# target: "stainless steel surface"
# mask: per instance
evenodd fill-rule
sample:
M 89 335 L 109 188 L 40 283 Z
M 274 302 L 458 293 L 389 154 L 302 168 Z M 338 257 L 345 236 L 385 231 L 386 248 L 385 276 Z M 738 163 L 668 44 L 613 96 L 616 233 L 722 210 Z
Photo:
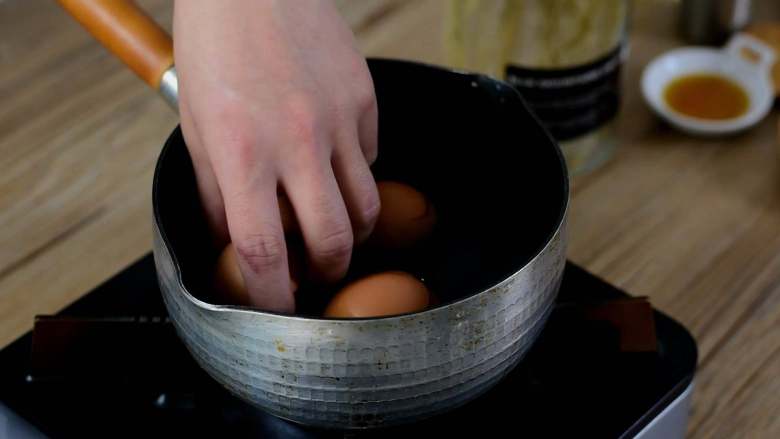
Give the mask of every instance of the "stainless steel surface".
M 746 26 L 751 17 L 752 0 L 683 0 L 680 17 L 683 35 L 693 44 L 719 44 L 726 40 L 730 35 Z
M 380 319 L 342 321 L 284 316 L 214 305 L 200 301 L 188 292 L 156 224 L 154 228 L 154 250 L 158 276 L 166 305 L 179 334 L 201 367 L 234 394 L 274 415 L 304 424 L 335 428 L 373 427 L 408 422 L 454 408 L 478 396 L 505 375 L 523 356 L 536 338 L 552 308 L 560 283 L 565 263 L 565 218 L 554 236 L 536 258 L 502 283 L 488 290 L 447 306 L 416 314 Z
M 174 65 L 167 70 L 162 75 L 158 91 L 165 100 L 174 110 L 178 112 L 178 84 L 177 73 Z

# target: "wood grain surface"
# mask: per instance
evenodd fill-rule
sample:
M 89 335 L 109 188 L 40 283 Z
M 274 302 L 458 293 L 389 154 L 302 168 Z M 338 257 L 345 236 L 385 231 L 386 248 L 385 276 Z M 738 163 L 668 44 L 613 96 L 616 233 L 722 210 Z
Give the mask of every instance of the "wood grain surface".
M 625 70 L 624 105 L 620 117 L 621 146 L 612 162 L 575 182 L 570 225 L 570 258 L 633 294 L 650 296 L 652 304 L 685 324 L 694 334 L 701 349 L 689 435 L 696 438 L 780 437 L 780 171 L 778 167 L 777 110 L 756 128 L 735 137 L 707 140 L 691 138 L 672 130 L 652 116 L 639 97 L 638 80 L 643 65 L 666 49 L 680 45 L 674 26 L 676 2 L 636 0 L 631 35 L 632 52 Z M 150 198 L 152 170 L 161 145 L 178 120 L 164 102 L 107 52 L 51 1 L 45 0 L 0 0 L 0 347 L 32 328 L 33 315 L 56 312 L 151 249 Z M 442 38 L 445 2 L 441 0 L 340 0 L 340 5 L 366 54 L 444 63 Z M 142 0 L 141 5 L 170 30 L 171 0 Z

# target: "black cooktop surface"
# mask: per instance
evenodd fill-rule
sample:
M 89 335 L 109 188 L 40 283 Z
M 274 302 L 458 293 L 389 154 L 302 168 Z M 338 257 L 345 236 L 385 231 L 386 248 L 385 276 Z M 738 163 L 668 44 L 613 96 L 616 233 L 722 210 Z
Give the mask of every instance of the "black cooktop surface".
M 51 352 L 45 343 L 37 343 L 35 360 L 31 361 L 32 333 L 24 336 L 0 352 L 0 401 L 46 434 L 53 437 L 141 437 L 169 435 L 177 437 L 216 435 L 223 437 L 303 438 L 326 437 L 458 437 L 479 434 L 536 437 L 630 437 L 639 431 L 691 383 L 696 362 L 696 346 L 686 329 L 659 312 L 654 312 L 656 350 L 626 349 L 616 328 L 603 320 L 583 317 L 582 308 L 627 296 L 622 292 L 569 262 L 555 309 L 541 337 L 521 364 L 493 389 L 475 401 L 446 414 L 408 426 L 369 432 L 346 432 L 314 430 L 275 418 L 234 398 L 197 367 L 165 318 L 166 314 L 157 285 L 151 256 L 146 256 L 60 313 L 77 319 L 56 319 L 48 327 L 49 335 L 71 340 L 67 352 Z M 78 317 L 90 317 L 87 323 L 79 322 Z

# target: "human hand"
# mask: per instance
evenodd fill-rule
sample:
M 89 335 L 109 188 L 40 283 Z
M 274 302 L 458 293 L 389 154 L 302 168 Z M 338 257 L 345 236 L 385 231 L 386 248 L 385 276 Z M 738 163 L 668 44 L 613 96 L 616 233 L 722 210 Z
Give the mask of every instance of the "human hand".
M 353 36 L 330 0 L 233 0 L 225 2 L 209 0 L 180 0 L 175 3 L 174 24 L 174 51 L 179 80 L 179 108 L 184 136 L 195 167 L 200 194 L 209 223 L 223 244 L 232 239 L 253 305 L 270 311 L 293 312 L 295 303 L 289 280 L 286 245 L 278 205 L 280 196 L 288 198 L 298 222 L 313 273 L 326 281 L 341 278 L 349 266 L 353 244 L 369 236 L 380 208 L 376 186 L 369 168 L 377 154 L 377 108 L 372 81 L 365 60 L 355 47 Z

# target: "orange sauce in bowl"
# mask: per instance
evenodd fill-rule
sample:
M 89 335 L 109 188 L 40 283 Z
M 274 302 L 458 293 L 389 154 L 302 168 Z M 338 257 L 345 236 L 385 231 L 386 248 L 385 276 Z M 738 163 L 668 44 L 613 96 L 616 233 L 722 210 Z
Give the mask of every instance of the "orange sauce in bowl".
M 724 120 L 736 118 L 746 113 L 749 106 L 749 98 L 742 86 L 731 80 L 720 75 L 707 73 L 698 73 L 679 77 L 670 82 L 664 90 L 664 99 L 671 108 L 681 114 L 696 118 L 710 120 Z

